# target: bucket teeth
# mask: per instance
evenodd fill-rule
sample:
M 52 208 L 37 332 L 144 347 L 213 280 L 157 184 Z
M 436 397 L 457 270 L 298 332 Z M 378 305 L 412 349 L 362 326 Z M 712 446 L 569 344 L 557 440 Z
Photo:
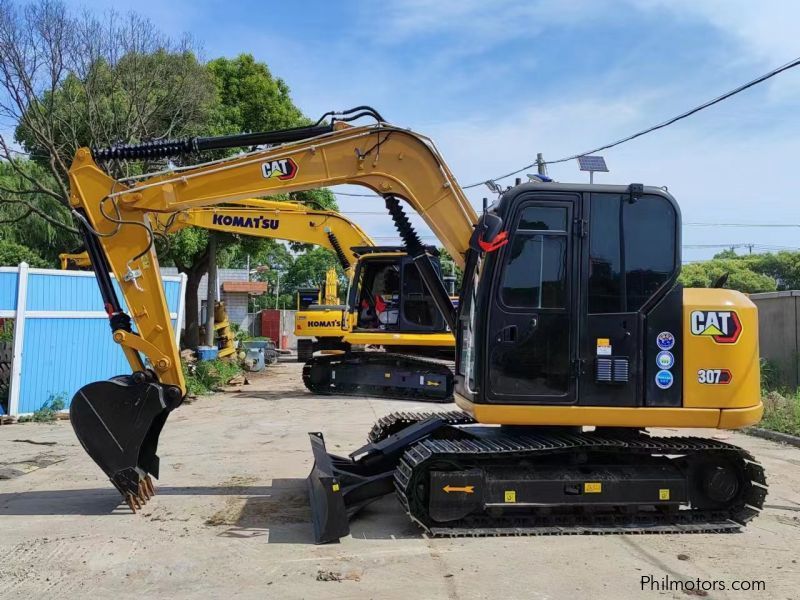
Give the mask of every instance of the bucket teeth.
M 145 484 L 149 494 L 151 498 L 155 495 L 156 491 L 155 487 L 150 476 L 151 475 L 146 475 L 144 481 Z
M 123 493 L 124 501 L 134 514 L 143 507 L 148 501 L 152 499 L 156 492 L 155 487 L 150 476 L 146 474 L 139 482 L 137 492 L 127 492 Z

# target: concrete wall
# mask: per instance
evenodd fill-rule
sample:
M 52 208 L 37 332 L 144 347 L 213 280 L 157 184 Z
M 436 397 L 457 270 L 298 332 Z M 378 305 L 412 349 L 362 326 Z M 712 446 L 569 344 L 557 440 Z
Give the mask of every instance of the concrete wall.
M 800 291 L 789 291 L 751 294 L 750 298 L 757 306 L 759 313 L 759 337 L 760 355 L 774 365 L 778 370 L 778 382 L 782 385 L 795 389 L 800 387 L 800 372 L 798 361 L 800 354 L 800 332 L 798 316 L 800 309 Z
M 239 324 L 244 330 L 248 329 L 248 293 L 222 293 L 222 299 L 224 300 L 226 308 L 228 314 L 229 322 Z

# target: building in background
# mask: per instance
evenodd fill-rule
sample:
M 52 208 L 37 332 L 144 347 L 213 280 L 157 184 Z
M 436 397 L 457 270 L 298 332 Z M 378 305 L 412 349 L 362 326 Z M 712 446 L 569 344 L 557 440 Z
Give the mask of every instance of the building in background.
M 217 278 L 219 285 L 217 297 L 225 303 L 229 321 L 238 325 L 243 329 L 252 330 L 253 315 L 249 313 L 249 301 L 251 297 L 265 294 L 268 290 L 268 283 L 260 281 L 249 281 L 248 269 L 239 269 L 219 268 Z M 199 323 L 205 323 L 208 278 L 206 274 L 202 279 L 198 288 L 198 304 L 200 308 Z M 171 267 L 162 267 L 162 274 L 178 274 L 177 268 Z

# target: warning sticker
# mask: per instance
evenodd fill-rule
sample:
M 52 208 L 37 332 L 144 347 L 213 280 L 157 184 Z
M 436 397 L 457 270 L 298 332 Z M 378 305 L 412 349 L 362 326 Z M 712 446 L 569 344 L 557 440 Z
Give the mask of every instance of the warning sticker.
M 598 338 L 596 345 L 596 354 L 599 356 L 612 356 L 612 347 L 610 343 L 610 339 L 606 338 Z
M 584 485 L 584 493 L 588 494 L 591 493 L 602 493 L 602 482 L 585 482 Z

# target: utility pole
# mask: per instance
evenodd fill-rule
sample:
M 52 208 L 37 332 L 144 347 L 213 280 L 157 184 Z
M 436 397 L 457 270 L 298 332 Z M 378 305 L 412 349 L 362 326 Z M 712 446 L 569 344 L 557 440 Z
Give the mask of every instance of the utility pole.
M 277 279 L 275 297 L 276 298 L 275 305 L 275 309 L 279 309 L 279 303 L 280 281 L 280 272 L 276 270 L 276 275 Z
M 215 234 L 212 232 L 209 237 L 209 243 L 208 247 L 209 255 L 208 280 L 206 306 L 207 311 L 205 327 L 206 329 L 205 342 L 205 346 L 214 346 L 215 331 L 214 329 L 215 319 L 214 321 L 215 304 L 217 293 L 217 259 L 216 255 L 217 245 Z
M 537 157 L 536 161 L 537 167 L 537 171 L 539 175 L 547 175 L 546 164 L 543 158 L 543 153 L 537 153 Z

